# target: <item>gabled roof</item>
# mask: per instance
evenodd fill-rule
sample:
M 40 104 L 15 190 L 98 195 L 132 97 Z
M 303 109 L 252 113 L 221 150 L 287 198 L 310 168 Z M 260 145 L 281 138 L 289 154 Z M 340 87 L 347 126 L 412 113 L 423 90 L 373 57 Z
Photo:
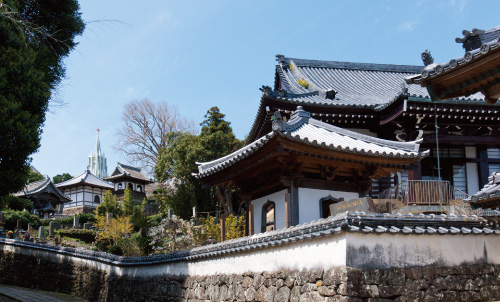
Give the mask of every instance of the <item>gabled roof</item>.
M 419 152 L 420 141 L 404 142 L 391 141 L 365 135 L 331 125 L 311 118 L 309 112 L 304 111 L 300 105 L 287 123 L 276 114 L 273 123 L 273 131 L 250 144 L 226 156 L 210 162 L 198 163 L 199 174 L 192 174 L 197 178 L 202 178 L 222 170 L 240 161 L 264 146 L 273 138 L 279 136 L 291 140 L 321 148 L 344 153 L 351 153 L 376 158 L 401 158 L 418 160 L 426 156 L 428 152 Z
M 124 177 L 136 179 L 144 182 L 151 183 L 153 182 L 143 173 L 141 172 L 141 168 L 131 166 L 122 164 L 117 162 L 117 166 L 109 177 L 106 177 L 106 180 L 110 180 L 110 181 Z
M 64 195 L 54 184 L 48 176 L 47 178 L 42 180 L 30 183 L 27 185 L 20 191 L 11 195 L 18 197 L 27 197 L 31 195 L 44 192 L 48 192 L 53 193 L 58 196 L 61 200 L 66 201 L 70 201 L 71 199 Z
M 86 185 L 99 187 L 101 188 L 113 190 L 114 186 L 110 183 L 94 175 L 88 170 L 82 173 L 82 174 L 71 179 L 57 184 L 55 185 L 60 188 L 73 186 L 80 185 Z
M 277 54 L 278 65 L 276 67 L 276 72 L 282 85 L 276 89 L 284 89 L 288 99 L 301 102 L 331 106 L 350 107 L 375 107 L 391 101 L 400 94 L 405 85 L 405 78 L 422 72 L 424 66 L 361 63 L 309 60 L 290 58 Z M 410 94 L 428 96 L 427 91 L 423 88 L 415 85 L 407 87 Z

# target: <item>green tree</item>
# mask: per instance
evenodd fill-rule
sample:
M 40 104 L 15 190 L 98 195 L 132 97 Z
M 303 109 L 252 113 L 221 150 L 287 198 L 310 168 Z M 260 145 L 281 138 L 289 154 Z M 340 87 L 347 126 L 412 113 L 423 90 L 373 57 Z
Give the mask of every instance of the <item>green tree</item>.
M 73 39 L 84 31 L 84 24 L 78 11 L 79 7 L 77 0 L 66 0 L 62 1 L 50 0 L 42 1 L 20 0 L 5 0 L 0 8 L 0 130 L 0 180 L 0 197 L 21 189 L 28 180 L 31 160 L 29 156 L 39 148 L 42 130 L 52 91 L 65 75 L 63 60 L 76 45 Z
M 74 177 L 69 174 L 70 173 L 62 173 L 64 174 L 59 174 L 53 177 L 52 180 L 54 184 L 60 183 L 71 179 Z
M 109 190 L 107 191 L 106 191 L 103 197 L 102 201 L 96 209 L 96 212 L 98 216 L 105 216 L 107 212 L 108 213 L 113 213 L 114 216 L 118 216 L 122 215 L 122 210 L 120 205 L 118 202 L 116 195 L 113 195 L 111 191 Z
M 122 203 L 122 210 L 124 215 L 129 216 L 133 215 L 134 211 L 134 203 L 132 199 L 131 193 L 129 188 L 127 187 L 124 191 L 124 195 Z
M 216 159 L 237 150 L 243 143 L 236 138 L 229 123 L 224 119 L 225 115 L 221 113 L 217 107 L 212 107 L 205 116 L 205 120 L 201 123 L 202 129 L 200 135 L 195 135 L 187 133 L 173 132 L 167 134 L 168 147 L 161 150 L 158 157 L 158 162 L 155 168 L 155 178 L 161 182 L 169 181 L 169 185 L 157 193 L 157 199 L 162 205 L 163 210 L 170 208 L 178 215 L 186 219 L 191 216 L 191 208 L 196 205 L 200 211 L 214 211 L 218 203 L 229 213 L 234 213 L 234 204 L 237 200 L 230 190 L 223 188 L 212 188 L 204 189 L 201 182 L 191 175 L 199 170 L 195 162 L 204 162 Z
M 45 179 L 43 175 L 41 173 L 34 171 L 30 169 L 29 173 L 28 174 L 28 183 L 30 183 L 41 180 Z

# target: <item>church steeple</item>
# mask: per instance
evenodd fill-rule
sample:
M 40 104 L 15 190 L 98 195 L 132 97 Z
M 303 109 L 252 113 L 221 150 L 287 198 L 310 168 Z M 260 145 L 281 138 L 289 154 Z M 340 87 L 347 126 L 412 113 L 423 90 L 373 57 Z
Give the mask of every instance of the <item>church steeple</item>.
M 98 177 L 101 178 L 107 176 L 107 162 L 103 152 L 101 150 L 100 145 L 99 134 L 100 130 L 101 129 L 97 128 L 97 135 L 96 144 L 94 149 L 89 156 L 89 161 L 87 169 L 93 174 Z

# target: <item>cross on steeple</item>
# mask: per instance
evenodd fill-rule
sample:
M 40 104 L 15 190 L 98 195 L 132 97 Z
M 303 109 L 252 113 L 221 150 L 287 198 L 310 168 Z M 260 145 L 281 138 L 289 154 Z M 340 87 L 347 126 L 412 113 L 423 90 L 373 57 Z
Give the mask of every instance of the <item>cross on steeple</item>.
M 99 136 L 100 129 L 98 127 L 96 130 Z

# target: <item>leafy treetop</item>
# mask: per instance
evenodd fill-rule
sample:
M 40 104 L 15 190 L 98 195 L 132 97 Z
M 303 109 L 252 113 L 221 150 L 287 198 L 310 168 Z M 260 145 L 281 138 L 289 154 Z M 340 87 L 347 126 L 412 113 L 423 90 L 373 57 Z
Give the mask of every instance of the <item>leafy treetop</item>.
M 54 176 L 52 180 L 54 184 L 60 183 L 71 179 L 74 177 L 69 174 L 70 173 L 62 173 L 64 174 L 59 174 L 55 176 Z

